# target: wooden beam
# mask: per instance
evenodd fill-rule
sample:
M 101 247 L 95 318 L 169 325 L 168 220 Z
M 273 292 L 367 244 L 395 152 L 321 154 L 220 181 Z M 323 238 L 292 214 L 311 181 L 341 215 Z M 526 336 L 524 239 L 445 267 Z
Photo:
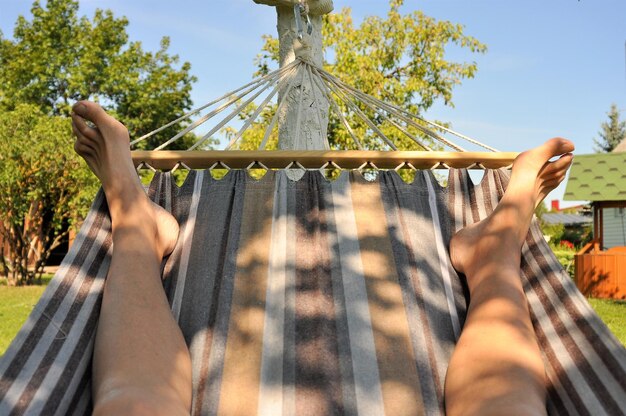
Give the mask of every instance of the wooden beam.
M 601 208 L 626 208 L 626 200 L 622 201 L 595 201 L 594 204 Z
M 309 169 L 316 169 L 331 161 L 345 169 L 352 169 L 357 168 L 367 161 L 382 169 L 393 169 L 405 162 L 410 163 L 417 168 L 428 169 L 442 163 L 454 168 L 472 168 L 481 169 L 475 164 L 480 164 L 486 168 L 498 168 L 510 166 L 519 153 L 515 152 L 440 152 L 408 151 L 274 151 L 161 151 L 135 151 L 131 152 L 135 166 L 145 162 L 156 169 L 169 170 L 181 162 L 193 169 L 205 169 L 220 161 L 232 168 L 245 168 L 254 161 L 260 162 L 269 168 L 276 169 L 284 168 L 294 161 Z

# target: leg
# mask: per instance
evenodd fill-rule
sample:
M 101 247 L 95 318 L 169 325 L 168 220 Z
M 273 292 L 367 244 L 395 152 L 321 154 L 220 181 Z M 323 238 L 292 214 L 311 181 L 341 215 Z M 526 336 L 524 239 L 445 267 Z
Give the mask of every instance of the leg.
M 189 353 L 181 332 L 172 316 L 161 284 L 160 265 L 163 257 L 171 252 L 178 237 L 178 225 L 173 217 L 148 199 L 136 174 L 130 155 L 128 133 L 123 125 L 108 115 L 96 103 L 80 102 L 74 107 L 73 128 L 77 138 L 75 149 L 86 161 L 102 183 L 111 215 L 113 240 L 113 255 L 105 287 L 95 344 L 93 362 L 94 414 L 139 414 L 188 415 L 191 407 L 191 367 Z M 96 128 L 86 125 L 85 120 L 92 122 Z
M 445 391 L 447 415 L 546 415 L 545 370 L 530 319 L 528 307 L 520 279 L 521 248 L 528 232 L 535 208 L 563 179 L 572 159 L 573 143 L 563 139 L 552 139 L 536 149 L 523 153 L 515 160 L 509 185 L 501 201 L 491 215 L 482 221 L 462 230 L 453 237 L 450 246 L 451 257 L 454 268 L 466 275 L 470 293 L 470 303 L 464 328 L 450 362 L 446 378 Z M 548 162 L 551 157 L 563 155 L 554 162 Z

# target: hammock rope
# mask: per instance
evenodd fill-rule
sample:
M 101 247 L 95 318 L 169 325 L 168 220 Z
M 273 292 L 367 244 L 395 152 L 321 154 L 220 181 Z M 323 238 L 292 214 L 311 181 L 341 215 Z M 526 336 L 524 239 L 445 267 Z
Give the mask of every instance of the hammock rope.
M 369 137 L 386 151 L 388 156 L 396 152 L 407 157 L 398 161 L 391 169 L 401 166 L 406 169 L 408 163 L 425 168 L 438 169 L 450 166 L 484 169 L 487 154 L 496 153 L 501 156 L 497 167 L 509 167 L 517 153 L 503 153 L 477 140 L 361 91 L 302 58 L 298 58 L 291 63 L 258 78 L 245 85 L 193 110 L 132 142 L 130 148 L 180 122 L 189 121 L 188 125 L 151 151 L 133 151 L 133 158 L 138 166 L 163 166 L 163 160 L 167 159 L 169 168 L 180 168 L 183 161 L 186 166 L 207 167 L 216 162 L 210 152 L 197 155 L 190 152 L 201 149 L 207 141 L 222 132 L 252 105 L 256 106 L 232 135 L 225 147 L 225 151 L 237 150 L 245 134 L 254 124 L 264 111 L 273 112 L 269 123 L 265 128 L 258 150 L 264 151 L 275 134 L 280 114 L 284 114 L 289 97 L 295 86 L 309 83 L 313 97 L 321 97 L 328 102 L 328 115 L 336 116 L 339 128 L 345 130 L 357 151 L 364 151 L 365 147 L 361 137 Z M 207 131 L 185 151 L 171 151 L 165 156 L 161 153 L 179 139 L 203 126 L 208 126 Z M 240 158 L 256 157 L 234 163 L 239 168 L 244 168 L 253 162 L 261 162 L 273 169 L 277 164 L 267 158 L 294 156 L 284 153 L 271 155 L 239 153 Z M 296 97 L 295 132 L 294 143 L 296 148 L 303 148 L 301 129 L 304 122 L 303 117 L 304 91 Z M 420 155 L 399 150 L 399 144 L 393 141 L 398 137 L 406 137 L 423 150 Z M 297 162 L 308 169 L 318 169 L 331 159 L 325 160 L 315 166 L 299 157 L 295 159 L 283 159 L 278 168 L 283 168 L 293 162 Z M 379 162 L 361 154 L 360 159 L 349 163 L 343 168 L 356 168 L 366 162 L 371 162 L 380 167 Z M 317 98 L 311 103 L 317 123 L 321 125 L 325 121 Z M 488 152 L 470 151 L 444 135 L 452 136 Z M 452 151 L 440 152 L 427 145 L 420 135 L 430 139 L 441 147 Z M 349 149 L 342 161 L 357 157 Z M 322 146 L 328 151 L 333 152 L 327 137 Z M 217 116 L 226 111 L 227 115 L 221 118 Z M 331 152 L 326 156 L 337 156 Z M 172 157 L 179 158 L 172 163 Z M 431 157 L 436 154 L 437 161 Z M 195 160 L 190 163 L 189 156 Z M 204 163 L 198 163 L 204 158 Z

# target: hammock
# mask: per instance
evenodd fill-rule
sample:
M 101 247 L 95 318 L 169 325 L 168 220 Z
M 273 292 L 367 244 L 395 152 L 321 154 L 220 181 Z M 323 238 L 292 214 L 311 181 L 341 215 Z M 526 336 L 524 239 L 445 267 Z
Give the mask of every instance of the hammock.
M 284 171 L 270 171 L 260 180 L 251 179 L 245 171 L 232 171 L 221 180 L 214 180 L 208 171 L 191 171 L 184 184 L 177 188 L 169 173 L 157 173 L 148 191 L 152 199 L 171 211 L 181 224 L 180 242 L 166 264 L 164 288 L 191 352 L 194 384 L 193 414 L 308 414 L 387 415 L 443 413 L 443 385 L 448 360 L 463 324 L 467 305 L 467 286 L 450 265 L 446 248 L 451 235 L 461 227 L 485 217 L 494 208 L 506 185 L 507 172 L 489 169 L 480 184 L 474 187 L 465 169 L 450 171 L 449 186 L 443 189 L 429 171 L 419 171 L 413 184 L 407 184 L 394 172 L 381 172 L 375 181 L 367 181 L 358 173 L 344 173 L 334 182 L 327 181 L 319 172 L 307 172 L 299 182 L 289 180 Z M 90 364 L 101 296 L 112 249 L 106 202 L 100 192 L 66 260 L 0 363 L 0 414 L 84 415 L 91 411 Z M 596 315 L 559 264 L 534 223 L 523 248 L 522 281 L 548 374 L 548 412 L 557 415 L 619 415 L 626 401 L 626 351 Z
M 182 186 L 176 186 L 172 173 L 156 173 L 148 191 L 151 198 L 172 213 L 182 225 L 178 244 L 164 267 L 164 289 L 191 352 L 193 371 L 193 414 L 247 415 L 336 414 L 355 415 L 444 414 L 443 385 L 449 359 L 464 322 L 468 300 L 465 280 L 452 269 L 447 250 L 450 237 L 458 230 L 489 215 L 506 188 L 508 173 L 503 169 L 487 169 L 481 183 L 475 186 L 466 169 L 450 168 L 447 187 L 440 186 L 429 167 L 499 167 L 509 165 L 513 154 L 413 152 L 361 153 L 312 152 L 266 152 L 245 156 L 227 153 L 134 153 L 135 161 L 163 169 L 193 167 Z M 91 359 L 102 291 L 112 253 L 110 224 L 103 192 L 97 197 L 67 257 L 24 326 L 0 361 L 0 414 L 82 415 L 91 413 Z M 626 351 L 592 310 L 546 244 L 537 224 L 533 224 L 524 246 L 521 274 L 548 377 L 548 411 L 555 415 L 622 415 L 626 396 Z M 446 145 L 450 142 L 441 133 L 460 135 L 360 93 L 360 100 L 377 106 L 380 116 L 410 134 L 409 126 Z M 341 159 L 342 167 L 419 167 L 411 184 L 405 183 L 395 171 L 380 171 L 375 179 L 368 182 L 359 171 L 343 172 L 334 182 L 307 168 L 332 166 Z M 297 181 L 290 179 L 290 170 L 270 170 L 259 180 L 252 179 L 245 170 L 232 170 L 219 181 L 201 167 L 228 165 L 232 167 L 299 167 L 305 174 Z M 282 88 L 304 69 L 309 75 L 315 71 L 299 61 L 248 85 L 264 88 L 269 81 Z M 210 104 L 225 102 L 189 125 L 188 132 L 230 105 L 248 105 L 235 91 Z M 344 97 L 351 88 L 333 80 L 335 98 Z M 392 151 L 387 133 L 369 126 Z M 225 125 L 222 120 L 204 136 L 205 140 Z M 183 116 L 199 115 L 208 105 Z M 280 78 L 292 68 L 294 74 Z

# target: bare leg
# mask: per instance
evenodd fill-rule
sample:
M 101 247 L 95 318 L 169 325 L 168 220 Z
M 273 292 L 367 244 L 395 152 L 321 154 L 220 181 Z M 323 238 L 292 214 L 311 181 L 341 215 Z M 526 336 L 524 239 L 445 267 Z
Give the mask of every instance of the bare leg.
M 453 237 L 450 246 L 451 257 L 454 268 L 466 275 L 470 293 L 470 303 L 464 328 L 450 362 L 446 378 L 445 393 L 447 415 L 546 415 L 545 370 L 530 319 L 528 307 L 520 279 L 521 248 L 528 232 L 535 208 L 563 179 L 572 159 L 573 144 L 565 139 L 553 139 L 539 147 L 521 154 L 515 161 L 509 185 L 500 203 L 488 218 L 462 230 Z M 552 157 L 563 155 L 554 162 L 548 162 Z
M 181 332 L 172 315 L 161 284 L 160 265 L 163 257 L 171 252 L 178 237 L 178 225 L 173 217 L 148 199 L 137 176 L 130 157 L 128 132 L 123 125 L 108 115 L 95 103 L 81 102 L 74 105 L 73 128 L 77 139 L 75 148 L 102 182 L 112 220 L 113 254 L 104 293 L 94 349 L 93 372 L 94 414 L 110 415 L 133 414 L 169 415 L 188 414 L 191 406 L 191 367 L 189 353 Z M 96 128 L 86 125 L 85 120 L 92 122 Z

